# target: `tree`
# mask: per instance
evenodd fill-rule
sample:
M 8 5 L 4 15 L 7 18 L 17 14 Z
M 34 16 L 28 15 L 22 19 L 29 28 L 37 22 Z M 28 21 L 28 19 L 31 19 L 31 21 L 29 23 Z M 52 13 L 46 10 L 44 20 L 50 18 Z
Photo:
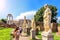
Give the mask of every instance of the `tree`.
M 41 7 L 36 13 L 34 16 L 35 21 L 37 22 L 41 21 L 39 22 L 43 22 L 43 16 L 45 9 L 44 7 Z M 57 17 L 56 19 L 57 13 L 57 8 L 55 6 L 49 5 L 48 5 L 51 11 L 52 11 L 52 15 L 51 22 L 57 22 Z
M 5 19 L 1 19 L 2 22 L 6 23 L 8 21 Z

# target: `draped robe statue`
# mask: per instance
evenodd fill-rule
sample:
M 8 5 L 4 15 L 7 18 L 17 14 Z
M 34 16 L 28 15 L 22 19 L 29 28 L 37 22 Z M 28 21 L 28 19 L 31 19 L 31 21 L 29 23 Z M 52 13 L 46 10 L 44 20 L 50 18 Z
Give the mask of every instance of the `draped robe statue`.
M 30 32 L 31 39 L 35 39 L 36 32 L 35 29 L 35 22 L 34 17 L 31 21 L 31 28 L 32 28 Z
M 35 22 L 34 17 L 31 21 L 31 28 L 34 29 L 35 29 L 35 25 L 36 27 Z
M 44 17 L 43 15 L 44 21 L 44 28 L 47 33 L 51 28 L 51 16 L 52 14 L 50 9 L 47 4 L 44 8 L 46 8 L 46 10 L 44 12 Z

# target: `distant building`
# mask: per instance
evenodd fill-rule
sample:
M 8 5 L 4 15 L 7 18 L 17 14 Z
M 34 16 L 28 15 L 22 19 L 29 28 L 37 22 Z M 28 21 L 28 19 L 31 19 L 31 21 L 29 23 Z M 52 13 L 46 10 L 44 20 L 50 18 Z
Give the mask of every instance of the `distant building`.
M 13 21 L 16 25 L 17 26 L 23 26 L 24 19 L 20 19 L 19 21 Z M 27 19 L 26 20 L 31 26 L 31 20 Z

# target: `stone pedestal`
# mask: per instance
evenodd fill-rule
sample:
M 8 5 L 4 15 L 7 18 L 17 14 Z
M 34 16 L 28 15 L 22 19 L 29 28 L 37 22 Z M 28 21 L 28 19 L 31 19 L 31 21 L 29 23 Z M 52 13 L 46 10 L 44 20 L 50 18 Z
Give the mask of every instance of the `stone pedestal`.
M 54 37 L 52 33 L 44 32 L 42 32 L 42 40 L 54 40 Z
M 44 12 L 43 20 L 44 18 L 43 22 L 44 20 L 44 32 L 42 32 L 42 40 L 54 40 L 54 37 L 51 30 L 52 30 L 51 25 L 51 18 L 52 12 L 49 7 L 48 4 L 44 5 L 45 10 L 46 9 Z
M 36 34 L 34 29 L 31 29 L 30 34 L 31 39 L 35 39 L 35 34 Z
M 24 28 L 24 32 L 25 34 L 27 29 L 25 28 Z

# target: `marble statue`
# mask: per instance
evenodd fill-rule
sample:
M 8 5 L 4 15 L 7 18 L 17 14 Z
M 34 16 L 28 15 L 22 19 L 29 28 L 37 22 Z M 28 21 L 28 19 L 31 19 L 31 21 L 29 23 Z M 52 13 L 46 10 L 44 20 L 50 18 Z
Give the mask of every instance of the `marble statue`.
M 26 16 L 24 16 L 23 28 L 27 27 L 26 26 Z
M 31 29 L 30 33 L 31 39 L 35 39 L 36 32 L 35 29 L 35 22 L 34 17 L 31 21 Z
M 34 17 L 31 21 L 31 28 L 34 29 L 35 29 L 35 22 Z
M 26 23 L 27 25 L 26 20 L 26 16 L 24 16 L 23 28 L 23 33 L 26 33 Z
M 52 13 L 50 9 L 47 4 L 43 7 L 47 10 L 44 11 L 43 22 L 44 20 L 44 31 L 42 33 L 42 40 L 54 40 L 54 35 L 52 34 L 51 27 L 51 17 Z
M 46 5 L 43 7 L 47 9 L 44 11 L 44 17 L 43 15 L 44 21 L 44 27 L 45 31 L 49 31 L 51 28 L 51 16 L 52 14 L 50 8 L 49 9 L 48 5 Z

